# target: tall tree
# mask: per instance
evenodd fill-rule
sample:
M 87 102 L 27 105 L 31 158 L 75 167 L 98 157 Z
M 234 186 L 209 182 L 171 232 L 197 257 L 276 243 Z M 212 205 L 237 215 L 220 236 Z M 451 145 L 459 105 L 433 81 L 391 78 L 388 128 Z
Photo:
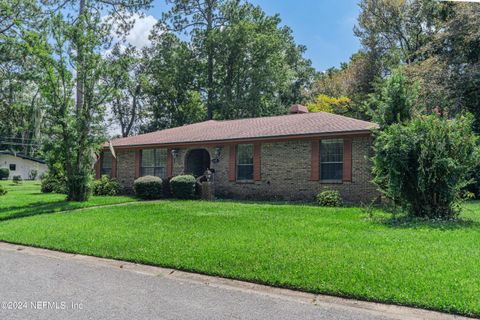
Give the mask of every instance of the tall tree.
M 364 47 L 369 51 L 376 51 L 378 56 L 381 58 L 385 68 L 394 67 L 400 62 L 409 63 L 425 59 L 422 50 L 433 38 L 438 29 L 438 18 L 441 14 L 443 6 L 438 1 L 432 0 L 362 0 L 359 4 L 361 12 L 358 18 L 358 26 L 355 27 L 354 32 L 360 39 Z
M 290 28 L 280 26 L 280 18 L 276 16 L 267 16 L 260 8 L 239 0 L 207 0 L 202 2 L 191 0 L 169 0 L 173 8 L 164 15 L 160 25 L 174 32 L 185 32 L 190 35 L 189 44 L 201 68 L 198 77 L 199 90 L 207 108 L 207 119 L 217 118 L 222 119 L 259 116 L 284 113 L 287 105 L 303 99 L 302 92 L 310 85 L 314 72 L 309 61 L 303 58 L 304 47 L 295 45 Z
M 111 71 L 106 78 L 106 84 L 114 90 L 110 103 L 112 116 L 112 121 L 120 126 L 122 137 L 126 137 L 139 131 L 140 126 L 142 123 L 142 119 L 145 115 L 144 105 L 146 80 L 145 73 L 146 73 L 144 61 L 136 48 L 130 45 L 124 49 L 118 42 L 107 56 Z
M 172 33 L 154 34 L 152 38 L 152 47 L 144 49 L 143 58 L 146 64 L 145 71 L 146 80 L 144 89 L 151 116 L 151 121 L 141 127 L 143 131 L 151 131 L 184 125 L 204 120 L 206 115 L 206 109 L 199 92 L 200 88 L 198 76 L 200 73 L 201 65 L 195 53 L 188 44 L 182 41 Z
M 0 149 L 6 148 L 32 155 L 39 150 L 38 142 L 40 138 L 40 129 L 42 125 L 42 100 L 33 80 L 35 76 L 31 61 L 23 45 L 23 35 L 38 26 L 38 20 L 39 6 L 35 0 L 0 0 Z
M 220 29 L 227 22 L 228 17 L 222 14 L 220 10 L 227 2 L 227 0 L 207 0 L 203 1 L 191 0 L 167 0 L 167 4 L 173 5 L 170 10 L 163 14 L 161 24 L 167 27 L 168 31 L 189 33 L 192 37 L 206 59 L 206 79 L 205 83 L 207 114 L 208 119 L 213 119 L 215 91 L 214 82 L 214 63 L 215 45 L 212 40 L 213 32 Z M 240 1 L 236 0 L 233 2 L 237 3 Z
M 111 40 L 113 20 L 118 20 L 123 32 L 131 26 L 126 17 L 133 12 L 146 6 L 146 2 L 118 1 L 114 3 L 100 0 L 70 0 L 62 3 L 62 10 L 47 21 L 48 25 L 41 35 L 32 34 L 30 38 L 31 49 L 37 58 L 42 77 L 39 86 L 49 106 L 49 149 L 50 157 L 61 163 L 67 180 L 67 200 L 84 201 L 89 197 L 89 184 L 94 160 L 92 156 L 103 140 L 104 129 L 102 125 L 106 103 L 112 94 L 112 88 L 106 86 L 104 80 L 109 71 L 109 67 L 102 57 L 102 50 L 106 49 Z M 107 20 L 102 17 L 105 12 L 109 12 Z

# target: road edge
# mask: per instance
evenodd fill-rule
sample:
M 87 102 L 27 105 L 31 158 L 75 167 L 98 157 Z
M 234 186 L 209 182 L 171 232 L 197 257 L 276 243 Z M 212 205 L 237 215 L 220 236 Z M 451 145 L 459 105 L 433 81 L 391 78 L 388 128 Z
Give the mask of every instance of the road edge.
M 11 243 L 0 241 L 0 250 L 19 252 L 26 254 L 46 257 L 58 259 L 75 261 L 86 264 L 104 267 L 108 267 L 150 276 L 157 276 L 211 286 L 226 289 L 258 294 L 283 299 L 321 306 L 327 307 L 333 305 L 354 310 L 356 309 L 367 310 L 372 313 L 380 315 L 387 315 L 399 319 L 424 319 L 429 320 L 472 319 L 467 317 L 418 308 L 351 299 L 319 294 L 310 293 L 275 287 L 237 280 L 182 271 L 174 269 L 140 264 L 131 262 L 63 252 L 59 251 Z

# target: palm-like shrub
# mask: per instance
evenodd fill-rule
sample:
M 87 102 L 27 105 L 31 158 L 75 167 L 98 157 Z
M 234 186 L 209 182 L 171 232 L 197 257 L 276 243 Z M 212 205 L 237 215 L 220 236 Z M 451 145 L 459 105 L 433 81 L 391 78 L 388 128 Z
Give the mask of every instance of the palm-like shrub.
M 451 218 L 459 212 L 462 199 L 462 191 L 470 182 L 471 173 L 478 161 L 478 154 L 477 139 L 471 129 L 472 117 L 462 117 L 452 120 L 442 119 L 435 115 L 419 117 L 405 124 L 395 124 L 387 128 L 379 134 L 374 143 L 375 155 L 373 159 L 373 165 L 374 181 L 385 195 L 412 215 L 425 218 Z

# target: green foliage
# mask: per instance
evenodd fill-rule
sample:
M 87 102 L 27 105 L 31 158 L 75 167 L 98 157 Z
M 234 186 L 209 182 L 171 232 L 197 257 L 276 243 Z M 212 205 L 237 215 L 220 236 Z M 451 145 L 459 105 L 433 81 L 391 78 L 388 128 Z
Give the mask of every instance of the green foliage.
M 113 196 L 117 195 L 120 191 L 120 184 L 114 179 L 110 179 L 107 175 L 103 175 L 100 179 L 94 181 L 93 184 L 93 194 L 97 196 Z
M 335 190 L 329 190 L 327 189 L 317 194 L 316 199 L 317 203 L 321 206 L 328 207 L 338 207 L 342 206 L 342 200 L 341 196 L 339 192 Z
M 348 103 L 342 103 L 342 108 L 337 112 L 343 115 L 366 120 L 370 120 L 371 118 L 366 109 L 364 103 L 368 96 L 374 89 L 375 79 L 380 78 L 380 69 L 378 63 L 378 57 L 372 54 L 359 51 L 351 56 L 350 61 L 342 64 L 340 68 L 331 68 L 324 72 L 318 73 L 311 90 L 306 92 L 308 104 L 316 104 L 316 98 L 322 95 L 330 97 L 343 97 L 350 100 Z
M 150 200 L 155 199 L 160 199 L 163 195 L 163 186 L 162 179 L 158 177 L 154 176 L 146 176 L 138 178 L 134 182 L 134 189 L 135 193 L 139 198 L 144 199 Z
M 1 183 L 0 185 L 0 196 L 2 196 L 6 194 L 7 194 L 7 190 L 5 188 Z
M 173 177 L 170 181 L 170 185 L 171 191 L 174 197 L 181 199 L 193 199 L 195 196 L 195 188 L 196 180 L 193 175 L 178 175 L 180 176 Z
M 21 176 L 19 175 L 15 175 L 12 177 L 12 181 L 14 184 L 18 184 L 17 185 L 22 183 L 23 180 Z
M 359 207 L 331 208 L 307 205 L 229 201 L 173 201 L 149 202 L 87 209 L 71 214 L 63 212 L 48 214 L 38 214 L 48 204 L 58 211 L 63 206 L 70 208 L 93 206 L 95 201 L 117 200 L 121 197 L 94 197 L 87 203 L 66 203 L 54 195 L 44 195 L 45 199 L 39 204 L 35 189 L 27 196 L 17 191 L 24 188 L 25 184 L 12 190 L 0 200 L 0 217 L 16 211 L 18 215 L 27 211 L 35 216 L 24 219 L 13 219 L 0 224 L 0 239 L 8 242 L 33 245 L 61 251 L 169 267 L 200 273 L 258 282 L 275 286 L 289 287 L 318 294 L 323 293 L 381 302 L 413 306 L 479 317 L 480 313 L 478 295 L 480 251 L 478 245 L 480 230 L 480 202 L 468 202 L 460 221 L 412 221 L 400 224 L 388 223 L 391 215 L 380 209 L 374 210 L 374 218 L 369 220 Z M 31 201 L 18 203 L 14 198 Z
M 92 196 L 87 202 L 70 202 L 66 200 L 65 194 L 55 193 L 45 193 L 39 194 L 40 187 L 37 181 L 24 181 L 23 184 L 13 187 L 10 182 L 1 181 L 0 186 L 4 186 L 9 193 L 0 200 L 0 221 L 9 220 L 24 217 L 38 215 L 45 213 L 66 211 L 94 206 L 98 206 L 137 201 L 134 197 L 128 196 Z
M 382 192 L 396 204 L 400 205 L 404 209 L 412 216 L 428 218 L 452 218 L 458 213 L 462 199 L 462 190 L 469 184 L 471 171 L 478 163 L 479 151 L 477 145 L 477 138 L 471 130 L 472 117 L 462 117 L 452 120 L 448 120 L 432 115 L 419 117 L 406 124 L 395 124 L 387 128 L 379 134 L 374 143 L 375 155 L 373 159 L 373 165 L 374 181 Z
M 409 84 L 405 75 L 400 69 L 396 69 L 377 89 L 375 93 L 371 97 L 369 104 L 373 120 L 383 128 L 394 123 L 401 123 L 410 120 L 415 111 L 418 106 L 416 106 L 418 95 L 418 84 Z
M 0 180 L 3 180 L 8 179 L 10 172 L 11 171 L 7 168 L 0 168 Z
M 349 98 L 345 97 L 332 97 L 322 94 L 317 96 L 314 101 L 306 104 L 309 112 L 326 112 L 340 114 L 346 114 L 348 109 L 348 105 L 352 102 Z
M 302 91 L 309 86 L 314 74 L 311 62 L 303 57 L 305 47 L 296 45 L 290 28 L 281 26 L 280 17 L 266 15 L 261 8 L 242 1 L 217 0 L 202 2 L 191 0 L 172 0 L 170 10 L 164 13 L 159 27 L 174 30 L 173 34 L 183 38 L 186 32 L 190 37 L 185 42 L 156 56 L 155 64 L 166 63 L 165 70 L 159 77 L 166 83 L 172 78 L 187 82 L 187 86 L 173 86 L 167 93 L 178 91 L 181 99 L 187 90 L 205 93 L 200 96 L 206 118 L 228 119 L 283 114 L 291 103 L 300 103 L 303 98 Z M 180 105 L 188 105 L 180 101 L 171 106 L 177 99 L 170 99 L 170 103 L 165 105 L 167 110 L 178 109 Z M 157 43 L 161 43 L 161 37 L 172 38 L 172 34 L 159 30 Z M 173 57 L 179 63 L 167 63 Z M 164 119 L 158 118 L 157 121 L 169 123 Z M 160 98 L 163 90 L 159 90 Z
M 34 169 L 32 169 L 31 171 L 30 169 L 29 175 L 29 179 L 31 180 L 35 180 L 37 178 L 38 174 L 38 170 Z
M 67 194 L 66 180 L 64 175 L 59 171 L 54 168 L 57 166 L 53 166 L 44 176 L 41 182 L 41 193 L 52 193 Z

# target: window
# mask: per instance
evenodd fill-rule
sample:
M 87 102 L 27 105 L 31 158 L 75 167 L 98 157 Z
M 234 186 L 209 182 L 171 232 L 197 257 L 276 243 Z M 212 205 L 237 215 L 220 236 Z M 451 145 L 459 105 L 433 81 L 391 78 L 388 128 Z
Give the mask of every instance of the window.
M 332 181 L 342 181 L 343 175 L 343 139 L 330 139 L 328 140 L 321 140 L 320 151 L 320 174 L 321 180 Z
M 112 162 L 113 158 L 111 152 L 104 152 L 102 156 L 101 169 L 101 175 L 106 175 L 111 177 L 112 171 Z
M 10 171 L 16 171 L 16 164 L 10 164 L 9 167 Z
M 166 178 L 167 149 L 147 149 L 141 151 L 141 176 L 148 176 L 146 175 L 157 176 L 162 178 Z
M 236 178 L 240 181 L 246 181 L 253 180 L 253 144 L 238 144 L 237 147 L 237 153 L 236 157 L 237 159 L 236 168 L 237 174 Z

